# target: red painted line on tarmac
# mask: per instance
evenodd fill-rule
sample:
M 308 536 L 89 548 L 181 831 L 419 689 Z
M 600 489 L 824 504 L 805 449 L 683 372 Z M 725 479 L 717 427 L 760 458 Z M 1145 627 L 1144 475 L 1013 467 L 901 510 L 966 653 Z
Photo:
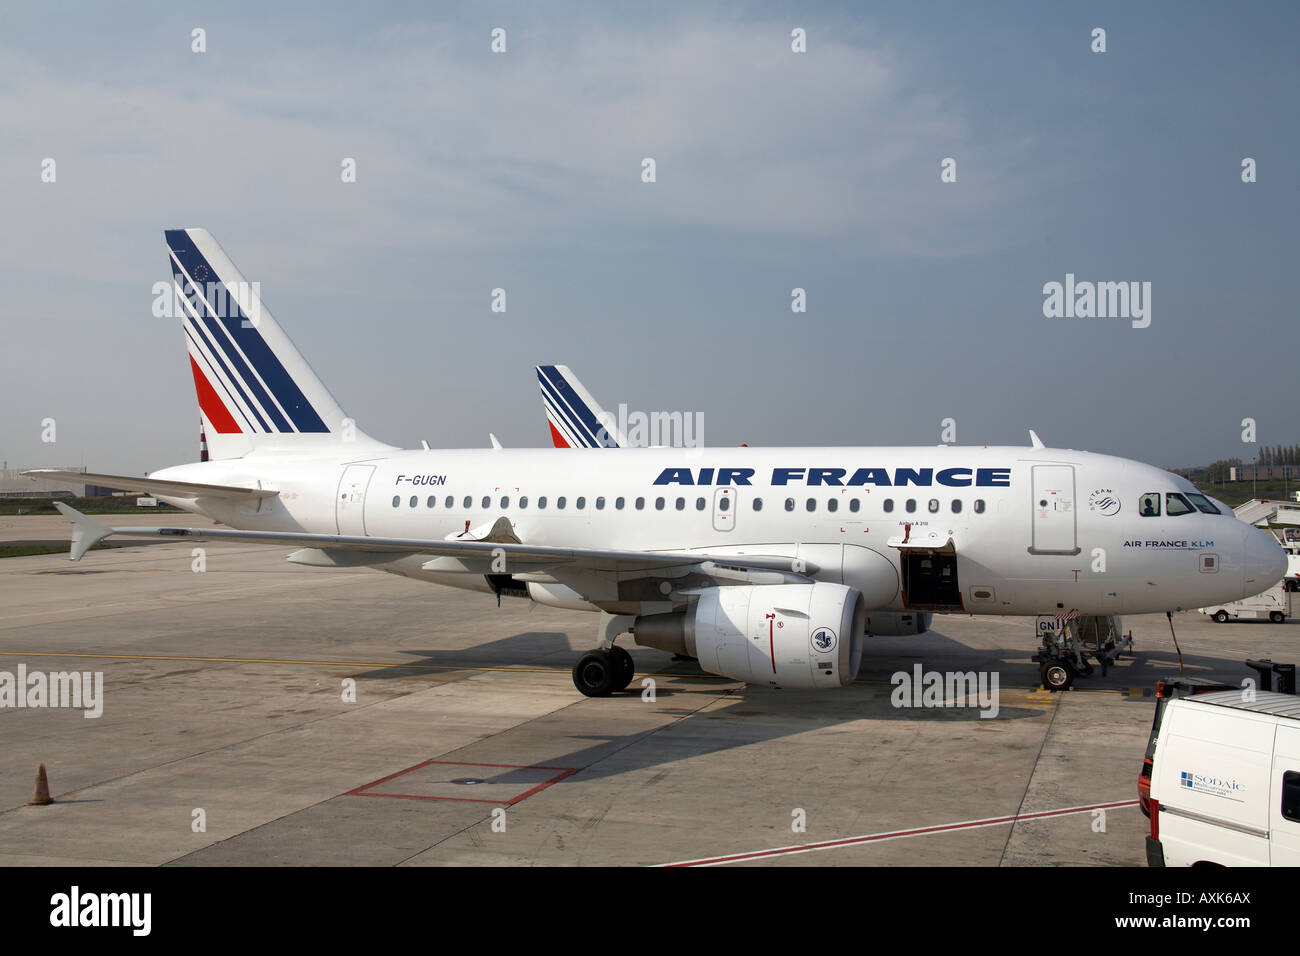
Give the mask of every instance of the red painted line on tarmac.
M 1089 812 L 1100 809 L 1116 809 L 1136 806 L 1139 801 L 1134 799 L 1116 802 L 1027 813 L 865 835 L 838 840 L 789 846 L 738 854 L 690 860 L 660 865 L 666 867 L 686 867 L 709 866 L 845 847 L 931 834 L 1009 824 L 1017 822 Z

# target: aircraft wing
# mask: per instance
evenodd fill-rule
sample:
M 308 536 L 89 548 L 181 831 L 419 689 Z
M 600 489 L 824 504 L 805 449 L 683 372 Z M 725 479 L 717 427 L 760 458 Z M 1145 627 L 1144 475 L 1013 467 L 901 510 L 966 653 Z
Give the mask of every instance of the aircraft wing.
M 199 498 L 258 499 L 278 496 L 279 492 L 274 490 L 135 477 L 53 469 L 31 469 L 22 471 L 22 475 L 79 483 L 87 483 L 120 490 L 172 497 Z
M 799 563 L 799 573 L 793 572 L 793 557 L 774 555 L 743 555 L 694 552 L 626 551 L 513 543 L 507 540 L 459 540 L 395 538 L 324 534 L 144 526 L 107 527 L 63 503 L 55 502 L 55 506 L 73 525 L 71 560 L 79 560 L 91 546 L 109 535 L 243 541 L 327 550 L 338 549 L 350 552 L 429 555 L 434 569 L 453 569 L 444 559 L 458 559 L 463 570 L 475 570 L 482 564 L 482 573 L 530 573 L 557 568 L 570 581 L 586 575 L 602 576 L 613 581 L 632 578 L 678 578 L 692 572 L 710 580 L 762 584 L 806 582 L 820 569 L 806 560 Z

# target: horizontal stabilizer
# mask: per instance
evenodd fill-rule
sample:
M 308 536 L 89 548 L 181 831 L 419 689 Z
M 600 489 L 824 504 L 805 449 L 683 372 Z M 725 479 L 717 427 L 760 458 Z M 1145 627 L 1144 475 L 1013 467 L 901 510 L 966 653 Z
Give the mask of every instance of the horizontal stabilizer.
M 31 469 L 19 474 L 76 483 L 85 483 L 119 490 L 171 497 L 196 498 L 225 498 L 238 500 L 276 497 L 280 493 L 274 490 L 144 478 L 52 469 Z
M 73 527 L 71 545 L 70 560 L 78 562 L 88 550 L 101 540 L 114 533 L 114 529 L 108 527 L 60 502 L 55 501 L 53 506 L 71 521 Z

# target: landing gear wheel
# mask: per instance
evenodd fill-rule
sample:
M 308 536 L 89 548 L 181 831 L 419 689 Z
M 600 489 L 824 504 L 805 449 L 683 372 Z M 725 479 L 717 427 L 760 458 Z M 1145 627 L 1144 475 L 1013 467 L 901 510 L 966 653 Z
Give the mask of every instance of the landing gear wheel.
M 614 685 L 614 689 L 620 691 L 626 689 L 632 681 L 635 675 L 635 666 L 634 661 L 630 653 L 621 647 L 614 645 L 609 648 L 609 652 L 614 662 L 617 676 Z
M 609 651 L 599 649 L 584 654 L 575 665 L 572 672 L 573 682 L 579 691 L 588 697 L 603 697 L 610 696 L 618 686 L 620 672 L 620 668 L 615 658 Z
M 1065 691 L 1073 684 L 1076 674 L 1072 665 L 1066 661 L 1047 661 L 1040 666 L 1040 679 L 1043 687 L 1050 691 Z
M 1269 618 L 1272 623 L 1283 623 L 1285 620 L 1285 616 L 1283 612 L 1275 611 L 1270 613 Z
M 1229 614 L 1224 610 L 1218 610 L 1213 616 L 1214 620 L 1219 623 L 1227 623 L 1229 619 Z

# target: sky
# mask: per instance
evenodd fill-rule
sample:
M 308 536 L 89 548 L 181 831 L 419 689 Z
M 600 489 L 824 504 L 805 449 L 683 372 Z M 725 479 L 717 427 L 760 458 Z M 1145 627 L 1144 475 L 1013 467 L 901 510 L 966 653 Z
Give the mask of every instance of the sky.
M 936 445 L 949 418 L 958 444 L 1027 444 L 1030 426 L 1050 445 L 1116 454 L 1171 468 L 1256 454 L 1241 438 L 1246 417 L 1266 445 L 1300 442 L 1287 347 L 1296 340 L 1300 130 L 1299 7 L 1292 3 L 994 4 L 916 3 L 105 4 L 5 4 L 0 11 L 0 453 L 10 468 L 84 464 L 93 470 L 134 475 L 197 459 L 198 410 L 178 320 L 152 317 L 153 285 L 168 278 L 163 229 L 201 226 L 213 232 L 359 428 L 402 447 L 487 447 L 491 431 L 509 448 L 550 444 L 533 366 L 569 364 L 606 408 L 701 414 L 706 445 Z M 1150 283 L 1150 322 L 1044 315 L 1045 285 L 1075 281 Z M 804 289 L 806 312 L 792 312 L 792 289 Z M 343 159 L 356 160 L 356 182 L 343 182 Z M 506 290 L 506 311 L 491 311 L 495 288 Z M 792 30 L 804 30 L 806 52 L 793 52 Z M 505 53 L 490 49 L 496 28 L 505 30 Z M 643 182 L 643 159 L 655 160 L 655 182 Z M 1243 159 L 1253 159 L 1256 182 L 1243 182 Z

